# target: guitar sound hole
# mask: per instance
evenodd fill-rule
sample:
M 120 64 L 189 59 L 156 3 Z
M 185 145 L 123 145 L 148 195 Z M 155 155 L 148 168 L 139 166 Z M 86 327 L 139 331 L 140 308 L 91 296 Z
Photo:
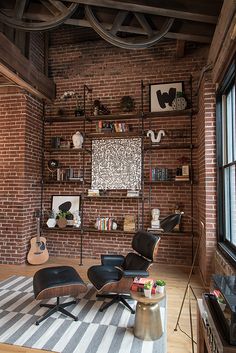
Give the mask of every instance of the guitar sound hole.
M 40 250 L 45 250 L 46 247 L 43 241 L 42 243 L 41 241 L 40 246 Z

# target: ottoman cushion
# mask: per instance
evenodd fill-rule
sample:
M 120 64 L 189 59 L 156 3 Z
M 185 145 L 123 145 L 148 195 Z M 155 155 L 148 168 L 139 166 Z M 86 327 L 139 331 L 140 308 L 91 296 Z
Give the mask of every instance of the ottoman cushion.
M 54 297 L 69 296 L 77 297 L 81 293 L 86 291 L 87 287 L 77 272 L 73 267 L 69 266 L 58 266 L 56 267 L 49 267 L 41 269 L 35 273 L 33 280 L 33 286 L 35 298 L 39 300 L 44 299 L 49 299 Z

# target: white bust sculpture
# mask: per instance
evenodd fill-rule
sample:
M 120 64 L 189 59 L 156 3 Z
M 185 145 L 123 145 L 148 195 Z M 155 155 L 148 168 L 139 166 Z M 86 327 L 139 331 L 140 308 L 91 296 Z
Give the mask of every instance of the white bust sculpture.
M 151 228 L 158 229 L 160 228 L 160 222 L 159 218 L 160 214 L 160 210 L 158 209 L 152 209 L 152 213 Z
M 84 140 L 82 135 L 78 130 L 72 137 L 72 141 L 74 146 L 73 148 L 77 149 L 82 148 L 83 143 L 83 139 Z

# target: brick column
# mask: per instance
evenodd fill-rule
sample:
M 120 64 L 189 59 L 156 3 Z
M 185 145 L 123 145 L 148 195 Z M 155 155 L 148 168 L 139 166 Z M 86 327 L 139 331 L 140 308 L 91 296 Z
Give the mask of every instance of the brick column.
M 0 95 L 0 115 L 1 119 L 0 140 L 0 180 L 1 178 L 0 188 L 0 263 L 14 263 L 19 264 L 25 261 L 31 236 L 36 235 L 36 223 L 34 215 L 35 209 L 40 207 L 40 184 L 41 162 L 42 114 L 42 104 L 32 97 L 19 90 L 16 90 L 11 93 Z
M 215 88 L 211 81 L 210 75 L 208 72 L 203 78 L 199 94 L 199 107 L 198 122 L 199 150 L 198 154 L 199 164 L 199 191 L 198 195 L 199 211 L 199 218 L 204 224 L 204 229 L 199 228 L 199 232 L 203 232 L 199 253 L 199 267 L 205 284 L 209 283 L 210 277 L 213 270 L 213 260 L 217 242 L 216 235 L 216 129 L 215 106 Z

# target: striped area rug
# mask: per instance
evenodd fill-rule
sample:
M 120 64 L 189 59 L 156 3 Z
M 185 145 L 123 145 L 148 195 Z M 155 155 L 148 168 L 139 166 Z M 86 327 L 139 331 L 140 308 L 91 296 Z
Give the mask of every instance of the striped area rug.
M 0 342 L 5 343 L 33 348 L 42 349 L 56 352 L 71 353 L 166 353 L 166 332 L 159 340 L 153 341 L 143 341 L 134 337 L 133 332 L 134 316 L 121 304 L 114 304 L 108 309 L 101 313 L 98 310 L 104 301 L 96 299 L 96 293 L 92 285 L 88 286 L 88 291 L 78 301 L 78 303 L 68 308 L 73 314 L 78 316 L 79 320 L 76 322 L 60 313 L 56 313 L 47 319 L 38 326 L 35 325 L 36 320 L 48 309 L 39 307 L 39 301 L 34 300 L 31 277 L 13 276 L 4 281 L 0 282 Z M 163 327 L 166 327 L 165 309 L 163 301 L 161 311 L 163 323 Z M 56 299 L 46 301 L 49 303 L 54 303 Z M 130 301 L 131 306 L 135 306 L 135 301 Z M 69 301 L 72 299 L 67 297 L 63 301 Z

